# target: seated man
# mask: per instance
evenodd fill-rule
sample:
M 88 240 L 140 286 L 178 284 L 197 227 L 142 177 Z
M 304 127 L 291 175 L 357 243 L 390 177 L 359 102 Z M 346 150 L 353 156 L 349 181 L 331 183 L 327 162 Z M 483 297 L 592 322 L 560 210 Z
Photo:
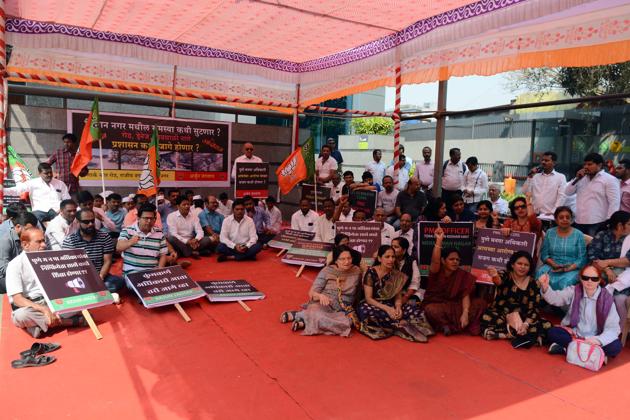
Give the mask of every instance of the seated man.
M 381 245 L 391 245 L 391 241 L 396 237 L 395 233 L 395 229 L 391 225 L 386 222 L 385 210 L 381 207 L 377 207 L 375 210 L 373 219 L 380 224 L 381 228 Z
M 282 214 L 276 203 L 276 199 L 272 196 L 268 196 L 265 201 L 264 206 L 265 210 L 269 216 L 269 221 L 268 230 L 274 235 L 280 232 L 282 228 Z
M 22 230 L 37 227 L 38 220 L 32 213 L 22 212 L 23 213 L 14 214 L 0 226 L 0 294 L 6 293 L 6 270 L 9 262 L 19 255 L 22 250 L 21 243 L 19 238 Z M 7 215 L 9 215 L 9 209 L 7 209 Z
M 80 315 L 74 314 L 66 314 L 62 316 L 52 313 L 46 303 L 41 289 L 36 279 L 35 274 L 27 258 L 26 253 L 36 251 L 42 251 L 46 249 L 46 243 L 44 234 L 39 228 L 23 229 L 20 236 L 22 252 L 7 265 L 7 294 L 13 310 L 12 315 L 12 321 L 14 325 L 25 330 L 36 339 L 51 328 L 58 326 L 68 327 L 73 326 L 87 326 L 86 320 Z
M 227 217 L 232 214 L 232 211 L 233 201 L 228 198 L 228 194 L 226 192 L 222 192 L 219 196 L 219 206 L 217 210 L 217 211 L 225 217 Z
M 258 238 L 258 242 L 264 246 L 276 235 L 269 228 L 269 215 L 262 207 L 255 205 L 254 199 L 250 196 L 244 196 L 243 201 L 247 216 L 253 220 L 255 225 Z
M 167 239 L 180 256 L 197 258 L 201 255 L 209 255 L 211 251 L 210 246 L 211 242 L 210 238 L 204 236 L 204 231 L 201 226 L 198 218 L 190 210 L 190 203 L 184 194 L 176 199 L 177 211 L 170 213 L 167 217 L 168 235 Z
M 370 190 L 379 192 L 381 191 L 381 187 L 378 183 L 374 183 L 373 176 L 371 172 L 367 171 L 362 174 L 362 182 L 358 183 L 353 183 L 350 187 L 350 191 L 359 190 Z
M 122 230 L 117 242 L 116 247 L 117 252 L 121 252 L 123 260 L 123 274 L 128 274 L 133 272 L 142 271 L 155 268 L 162 268 L 167 266 L 167 260 L 168 248 L 166 240 L 160 228 L 155 226 L 156 219 L 159 214 L 155 206 L 150 203 L 146 203 L 137 211 L 139 216 L 136 222 Z
M 132 201 L 134 205 L 133 209 L 128 210 L 124 218 L 123 227 L 127 227 L 132 225 L 136 223 L 138 218 L 138 210 L 146 203 L 148 203 L 148 199 L 146 195 L 142 194 L 136 194 Z M 156 216 L 157 218 L 154 224 L 157 228 L 162 229 L 162 221 L 159 211 Z
M 315 241 L 322 242 L 333 243 L 336 233 L 336 228 L 335 223 L 339 218 L 339 214 L 341 213 L 342 201 L 336 210 L 334 201 L 330 198 L 326 198 L 323 202 L 323 208 L 324 212 L 317 220 L 315 226 Z M 341 200 L 348 199 L 344 195 Z
M 45 236 L 49 249 L 54 250 L 58 250 L 62 249 L 62 245 L 65 238 L 69 235 L 79 230 L 79 224 L 76 218 L 77 205 L 72 199 L 62 200 L 60 207 L 60 214 L 50 221 L 47 227 Z
M 314 232 L 315 228 L 315 223 L 319 217 L 317 213 L 311 209 L 310 201 L 307 199 L 300 199 L 299 210 L 294 213 L 291 218 L 291 229 L 309 232 Z
M 110 269 L 112 264 L 115 247 L 114 242 L 108 233 L 101 231 L 97 231 L 95 227 L 95 215 L 93 211 L 89 210 L 83 210 L 78 212 L 76 217 L 80 226 L 79 231 L 69 235 L 63 240 L 62 249 L 84 249 L 99 275 L 110 292 L 116 292 L 123 287 L 124 282 L 121 277 L 110 274 Z
M 400 218 L 400 229 L 395 232 L 395 237 L 404 237 L 408 241 L 410 245 L 408 249 L 409 255 L 413 255 L 414 249 L 416 244 L 412 220 L 411 215 L 407 213 L 403 213 Z
M 219 237 L 222 224 L 224 220 L 224 216 L 218 212 L 219 202 L 215 196 L 209 195 L 206 200 L 206 207 L 199 215 L 200 224 L 205 234 L 211 240 L 210 248 L 214 250 L 219 243 Z
M 114 224 L 117 229 L 113 231 L 108 229 L 107 230 L 112 238 L 117 238 L 122 230 L 123 224 L 127 211 L 121 207 L 122 196 L 116 193 L 112 193 L 106 197 L 107 209 L 105 214 Z
M 250 260 L 255 260 L 257 254 L 262 250 L 262 245 L 258 242 L 258 238 L 255 225 L 252 219 L 245 214 L 245 207 L 242 200 L 238 199 L 233 202 L 232 214 L 225 219 L 222 226 L 220 236 L 220 243 L 217 248 L 218 255 L 217 262 L 224 262 L 230 257 L 234 257 L 235 261 Z
M 116 231 L 116 226 L 110 218 L 106 216 L 104 210 L 98 208 L 94 208 L 94 199 L 92 194 L 88 191 L 80 191 L 77 195 L 77 199 L 80 210 L 84 211 L 87 210 L 93 211 L 95 215 L 95 228 L 100 231 L 103 227 L 110 231 Z

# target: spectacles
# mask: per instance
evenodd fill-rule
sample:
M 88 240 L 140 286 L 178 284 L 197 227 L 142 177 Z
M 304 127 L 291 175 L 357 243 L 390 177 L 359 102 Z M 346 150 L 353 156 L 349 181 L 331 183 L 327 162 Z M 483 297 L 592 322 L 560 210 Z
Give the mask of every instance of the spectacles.
M 86 225 L 93 224 L 95 223 L 95 219 L 90 219 L 86 220 L 80 220 L 79 222 L 82 224 Z
M 521 209 L 525 209 L 528 207 L 525 205 L 517 205 L 519 206 L 514 206 L 515 211 L 516 210 Z
M 581 280 L 585 281 L 600 282 L 600 277 L 598 276 L 591 276 L 581 275 Z
M 252 151 L 255 149 L 251 148 L 245 148 L 246 151 Z

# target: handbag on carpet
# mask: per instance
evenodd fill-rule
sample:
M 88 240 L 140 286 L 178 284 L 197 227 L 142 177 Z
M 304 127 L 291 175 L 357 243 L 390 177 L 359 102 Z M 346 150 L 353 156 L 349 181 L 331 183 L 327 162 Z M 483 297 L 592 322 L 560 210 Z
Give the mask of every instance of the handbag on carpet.
M 596 371 L 600 370 L 605 360 L 605 354 L 601 346 L 592 344 L 580 339 L 574 339 L 568 346 L 566 356 L 567 362 L 593 371 Z

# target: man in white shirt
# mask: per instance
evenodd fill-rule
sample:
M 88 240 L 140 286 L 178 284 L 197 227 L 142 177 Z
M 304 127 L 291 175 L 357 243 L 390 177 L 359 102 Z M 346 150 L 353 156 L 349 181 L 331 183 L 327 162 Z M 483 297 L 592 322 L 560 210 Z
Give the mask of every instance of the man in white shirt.
M 64 239 L 69 235 L 79 231 L 79 223 L 76 219 L 77 205 L 72 199 L 66 199 L 61 202 L 60 207 L 60 213 L 52 220 L 47 225 L 45 236 L 49 249 L 54 250 L 61 250 Z
M 332 150 L 329 145 L 324 145 L 321 149 L 321 156 L 316 160 L 315 167 L 317 182 L 323 184 L 328 184 L 331 182 L 333 174 L 337 171 L 338 167 L 337 161 L 331 156 Z
M 461 160 L 461 152 L 459 148 L 450 148 L 449 153 L 450 159 L 444 163 L 442 170 L 442 199 L 449 204 L 451 201 L 451 197 L 455 194 L 462 196 L 464 180 L 464 176 L 467 171 L 467 167 Z
M 583 168 L 578 171 L 575 178 L 568 184 L 565 191 L 567 196 L 576 195 L 576 205 L 575 226 L 585 234 L 594 236 L 599 229 L 620 206 L 620 185 L 617 179 L 602 169 L 604 162 L 603 157 L 597 153 L 590 153 L 585 156 Z
M 395 230 L 391 225 L 385 222 L 386 218 L 385 212 L 382 207 L 376 207 L 374 214 L 374 221 L 380 223 L 381 229 L 381 245 L 390 245 L 392 240 L 396 237 Z
M 225 219 L 222 226 L 220 236 L 220 242 L 217 248 L 218 257 L 216 262 L 223 262 L 232 256 L 236 261 L 251 260 L 256 260 L 256 255 L 262 250 L 262 245 L 258 242 L 258 238 L 255 225 L 253 220 L 245 214 L 245 207 L 242 200 L 236 199 L 233 205 L 233 214 Z
M 530 192 L 535 213 L 542 216 L 552 217 L 557 207 L 563 206 L 566 198 L 565 193 L 567 181 L 565 175 L 559 173 L 554 170 L 557 159 L 557 154 L 551 151 L 543 152 L 540 168 L 533 168 L 529 173 L 527 179 L 522 187 L 522 192 L 526 193 Z
M 45 300 L 41 289 L 37 281 L 36 276 L 27 258 L 26 253 L 46 250 L 46 243 L 44 234 L 39 228 L 24 229 L 20 236 L 22 252 L 7 265 L 7 294 L 13 310 L 12 315 L 12 322 L 16 327 L 25 329 L 29 334 L 36 338 L 50 329 L 59 326 L 66 327 L 75 325 L 83 327 L 87 325 L 82 315 L 68 314 L 61 316 L 52 313 Z
M 422 149 L 423 161 L 415 161 L 415 166 L 414 177 L 420 181 L 420 187 L 425 193 L 430 191 L 433 185 L 434 171 L 434 164 L 431 159 L 432 153 L 432 149 L 427 146 Z
M 185 195 L 180 195 L 176 202 L 178 210 L 167 215 L 168 235 L 167 240 L 173 247 L 180 256 L 197 258 L 201 255 L 209 255 L 211 250 L 211 238 L 204 235 L 204 231 L 200 223 L 199 218 L 190 211 L 190 203 Z
M 254 147 L 252 143 L 248 142 L 244 144 L 243 149 L 244 154 L 236 158 L 232 167 L 231 176 L 232 180 L 234 180 L 236 175 L 236 170 L 237 164 L 242 162 L 245 163 L 262 163 L 262 159 L 257 156 L 253 155 Z
M 620 210 L 630 212 L 630 159 L 621 159 L 615 168 L 615 175 L 620 181 L 620 189 L 621 193 L 620 204 Z
M 386 168 L 385 163 L 381 162 L 382 156 L 382 151 L 379 149 L 375 149 L 373 152 L 373 161 L 368 163 L 365 167 L 365 171 L 369 171 L 372 174 L 374 182 L 378 184 L 382 184 L 382 179 L 385 174 Z
M 280 232 L 282 228 L 282 214 L 280 210 L 276 204 L 276 199 L 272 196 L 268 196 L 264 203 L 264 207 L 269 217 L 269 222 L 268 229 L 271 233 L 276 234 Z
M 497 212 L 501 216 L 510 216 L 509 203 L 499 195 L 501 194 L 500 187 L 496 184 L 490 184 L 489 186 L 488 195 L 493 207 L 493 211 Z
M 331 180 L 332 184 L 330 187 L 331 189 L 331 198 L 337 203 L 339 199 L 343 194 L 343 184 L 341 184 L 341 178 L 338 172 L 334 172 Z
M 409 255 L 413 255 L 413 249 L 415 246 L 414 232 L 412 220 L 412 216 L 407 213 L 403 213 L 400 218 L 400 229 L 395 232 L 395 237 L 402 237 L 406 238 L 410 245 L 408 251 Z
M 85 191 L 80 191 L 77 195 L 77 199 L 79 207 L 81 211 L 92 211 L 95 216 L 95 229 L 100 230 L 104 227 L 110 231 L 114 231 L 117 229 L 115 223 L 107 216 L 103 210 L 97 207 L 94 207 L 94 198 L 92 194 L 88 191 L 84 190 Z
M 340 209 L 341 207 L 341 211 L 339 217 L 339 221 L 344 222 L 353 221 L 355 211 L 352 208 L 348 199 L 341 198 L 339 204 Z
M 484 199 L 488 189 L 488 179 L 487 175 L 483 169 L 479 167 L 477 157 L 471 156 L 466 161 L 466 165 L 468 170 L 464 175 L 464 180 L 463 195 L 464 201 L 471 212 L 476 212 L 477 204 Z
M 385 213 L 387 219 L 387 223 L 393 224 L 397 220 L 397 216 L 395 211 L 396 205 L 396 200 L 400 190 L 394 188 L 393 178 L 387 174 L 383 179 L 383 189 L 378 193 L 377 200 L 377 207 L 382 207 Z
M 335 222 L 339 217 L 340 209 L 337 213 L 337 217 L 335 219 L 335 204 L 333 200 L 328 198 L 323 201 L 323 209 L 324 213 L 318 218 L 315 224 L 315 241 L 333 243 L 335 235 L 336 235 Z
M 228 196 L 226 192 L 222 192 L 219 196 L 219 200 L 218 205 L 217 212 L 225 217 L 231 216 L 232 212 L 233 201 L 228 199 Z
M 398 168 L 399 168 L 398 175 L 398 183 L 396 187 L 400 192 L 406 189 L 409 178 L 409 172 L 405 168 L 406 162 L 406 158 L 402 153 L 399 157 Z M 394 169 L 395 169 L 394 165 L 389 166 L 386 171 L 386 176 L 390 176 L 390 177 L 394 178 Z
M 32 212 L 38 219 L 41 223 L 52 220 L 59 212 L 61 200 L 71 199 L 67 187 L 62 181 L 53 178 L 52 166 L 47 163 L 40 163 L 38 166 L 39 177 L 27 181 L 16 185 L 16 187 L 7 189 L 9 191 L 16 191 L 18 195 L 28 191 L 31 204 Z
M 299 210 L 294 213 L 291 218 L 291 229 L 309 232 L 315 232 L 315 223 L 319 217 L 317 213 L 311 209 L 310 202 L 307 198 L 300 199 Z

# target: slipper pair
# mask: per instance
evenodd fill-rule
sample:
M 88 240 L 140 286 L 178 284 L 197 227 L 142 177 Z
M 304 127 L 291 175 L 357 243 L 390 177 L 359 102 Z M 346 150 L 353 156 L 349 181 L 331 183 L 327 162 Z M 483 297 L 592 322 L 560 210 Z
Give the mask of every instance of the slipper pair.
M 20 352 L 21 359 L 12 361 L 11 366 L 16 369 L 28 367 L 36 367 L 45 366 L 52 363 L 57 359 L 53 356 L 46 356 L 45 354 L 55 351 L 61 347 L 61 345 L 56 343 L 39 343 L 37 342 L 32 345 L 30 349 Z

